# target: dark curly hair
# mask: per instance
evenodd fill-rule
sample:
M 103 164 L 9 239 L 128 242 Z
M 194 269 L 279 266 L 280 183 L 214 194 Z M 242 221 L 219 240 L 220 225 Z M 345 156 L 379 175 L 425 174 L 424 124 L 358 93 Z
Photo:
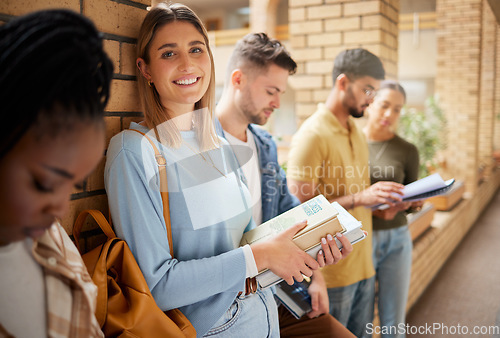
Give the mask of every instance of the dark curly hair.
M 378 57 L 367 50 L 362 48 L 357 48 L 355 49 L 348 49 L 338 54 L 334 61 L 334 65 L 332 75 L 333 84 L 335 84 L 337 77 L 341 74 L 345 74 L 349 79 L 354 80 L 365 76 L 369 76 L 378 80 L 383 80 L 385 77 L 385 71 L 382 62 Z
M 109 98 L 110 86 L 113 70 L 112 62 L 103 50 L 101 35 L 90 20 L 79 14 L 68 10 L 43 10 L 19 17 L 0 27 L 0 100 L 2 116 L 10 126 L 1 133 L 0 158 L 4 156 L 21 138 L 30 128 L 34 128 L 38 135 L 56 135 L 63 130 L 68 130 L 80 123 L 91 122 L 103 124 L 103 112 Z

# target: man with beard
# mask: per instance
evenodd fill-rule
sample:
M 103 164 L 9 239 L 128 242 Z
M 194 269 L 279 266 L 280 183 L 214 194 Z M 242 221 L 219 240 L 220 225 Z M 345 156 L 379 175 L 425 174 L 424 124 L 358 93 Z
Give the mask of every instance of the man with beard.
M 224 90 L 216 108 L 216 129 L 221 136 L 225 137 L 232 147 L 245 175 L 252 198 L 253 206 L 253 217 L 257 226 L 300 204 L 299 200 L 288 191 L 285 174 L 277 159 L 277 147 L 270 134 L 255 125 L 265 125 L 274 110 L 280 107 L 280 97 L 286 90 L 288 76 L 295 73 L 297 66 L 286 49 L 278 40 L 272 39 L 263 33 L 252 33 L 247 35 L 237 43 L 228 63 Z M 350 332 L 329 314 L 328 296 L 322 275 L 319 271 L 315 271 L 308 291 L 312 300 L 312 311 L 299 320 L 295 319 L 287 309 L 279 306 L 280 336 L 309 337 L 354 337 Z M 344 246 L 343 251 L 332 252 L 333 261 L 325 255 L 326 264 L 336 263 L 351 252 L 352 248 L 344 236 L 341 240 Z
M 286 89 L 288 76 L 295 73 L 297 66 L 284 47 L 278 40 L 270 39 L 265 33 L 252 33 L 247 35 L 237 43 L 228 63 L 224 89 L 216 108 L 216 114 L 224 130 L 223 135 L 232 146 L 247 179 L 253 202 L 253 218 L 258 225 L 295 206 L 300 204 L 297 198 L 288 192 L 285 175 L 278 163 L 276 145 L 272 139 L 270 134 L 254 125 L 264 125 L 275 109 L 279 108 L 281 96 Z
M 364 230 L 368 232 L 368 238 L 358 244 L 351 255 L 337 264 L 322 269 L 330 300 L 330 313 L 358 337 L 366 336 L 366 325 L 373 321 L 374 291 L 374 270 L 372 262 L 372 242 L 371 235 L 372 225 L 371 210 L 365 207 L 381 203 L 388 203 L 393 206 L 393 200 L 401 200 L 391 195 L 395 193 L 401 193 L 402 185 L 392 182 L 379 182 L 371 186 L 368 163 L 368 146 L 361 129 L 356 126 L 354 119 L 362 117 L 365 109 L 372 102 L 380 83 L 385 76 L 384 68 L 379 58 L 365 49 L 360 48 L 342 51 L 335 59 L 332 73 L 334 86 L 324 104 L 319 104 L 316 112 L 303 123 L 292 139 L 288 165 L 288 185 L 291 192 L 303 202 L 321 193 L 330 201 L 336 201 L 362 223 Z

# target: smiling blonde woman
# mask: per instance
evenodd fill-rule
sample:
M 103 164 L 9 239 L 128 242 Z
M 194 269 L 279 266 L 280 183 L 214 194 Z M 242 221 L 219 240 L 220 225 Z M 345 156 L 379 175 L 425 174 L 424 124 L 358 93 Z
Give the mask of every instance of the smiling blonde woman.
M 256 293 L 245 295 L 249 279 L 267 267 L 292 284 L 294 278 L 301 280 L 302 274 L 310 276 L 321 264 L 292 243 L 292 236 L 306 224 L 300 223 L 268 242 L 238 247 L 244 231 L 256 226 L 252 219 L 251 198 L 235 156 L 226 141 L 217 136 L 213 125 L 214 63 L 205 28 L 194 12 L 184 5 L 162 3 L 153 8 L 145 18 L 139 34 L 137 60 L 140 96 L 144 112 L 144 122 L 131 124 L 130 128 L 147 134 L 166 160 L 171 223 L 173 242 L 167 240 L 158 176 L 158 167 L 152 147 L 139 133 L 126 130 L 113 138 L 108 149 L 105 178 L 110 208 L 117 234 L 127 241 L 139 264 L 158 306 L 163 310 L 179 308 L 193 324 L 199 336 L 232 336 L 279 337 L 277 308 L 272 291 L 252 288 Z M 331 255 L 329 246 L 324 248 L 326 255 Z M 173 258 L 168 250 L 173 245 Z

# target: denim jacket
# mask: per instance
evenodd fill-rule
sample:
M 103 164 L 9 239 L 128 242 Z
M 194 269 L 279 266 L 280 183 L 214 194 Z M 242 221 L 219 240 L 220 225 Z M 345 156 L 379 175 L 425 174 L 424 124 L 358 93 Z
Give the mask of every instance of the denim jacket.
M 261 178 L 262 218 L 262 223 L 300 204 L 299 200 L 289 192 L 287 185 L 285 172 L 278 163 L 277 156 L 277 147 L 270 134 L 266 131 L 253 125 L 249 125 L 248 128 L 254 136 L 260 164 Z M 221 136 L 225 138 L 225 134 L 219 121 L 215 118 L 215 125 L 217 133 Z

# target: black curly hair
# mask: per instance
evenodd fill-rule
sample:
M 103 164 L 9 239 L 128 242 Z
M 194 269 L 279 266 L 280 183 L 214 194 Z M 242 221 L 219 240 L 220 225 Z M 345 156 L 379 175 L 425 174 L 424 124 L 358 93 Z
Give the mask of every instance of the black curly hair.
M 103 112 L 109 98 L 111 80 L 113 72 L 112 62 L 103 50 L 101 35 L 91 21 L 80 14 L 67 10 L 43 10 L 19 17 L 0 27 L 0 108 L 2 117 L 7 126 L 1 134 L 0 158 L 4 157 L 30 128 L 34 128 L 39 135 L 49 134 L 56 135 L 63 130 L 69 130 L 79 123 L 92 122 L 103 124 Z

